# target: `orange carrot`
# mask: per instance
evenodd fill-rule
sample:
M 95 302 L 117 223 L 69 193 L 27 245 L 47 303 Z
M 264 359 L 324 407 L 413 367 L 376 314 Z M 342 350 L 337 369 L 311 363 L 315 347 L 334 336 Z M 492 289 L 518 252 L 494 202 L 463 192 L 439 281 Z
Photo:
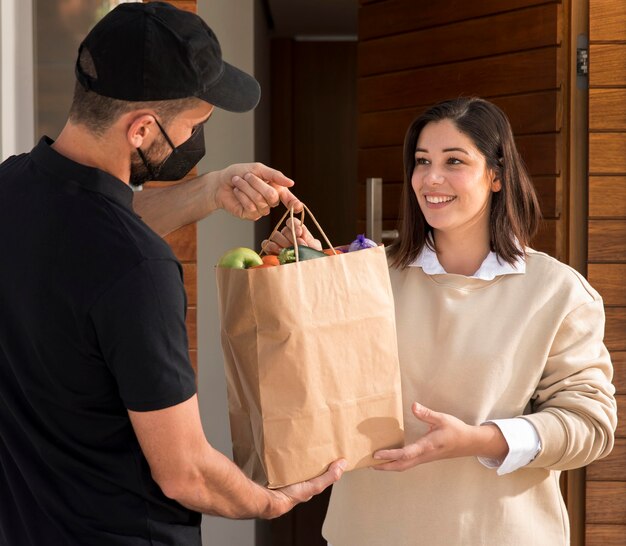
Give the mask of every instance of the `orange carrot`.
M 263 255 L 262 258 L 263 264 L 257 265 L 248 269 L 257 269 L 263 268 L 274 267 L 280 265 L 277 255 Z
M 262 256 L 263 263 L 266 265 L 270 265 L 275 266 L 280 265 L 280 263 L 277 255 L 269 254 L 270 255 L 266 255 Z

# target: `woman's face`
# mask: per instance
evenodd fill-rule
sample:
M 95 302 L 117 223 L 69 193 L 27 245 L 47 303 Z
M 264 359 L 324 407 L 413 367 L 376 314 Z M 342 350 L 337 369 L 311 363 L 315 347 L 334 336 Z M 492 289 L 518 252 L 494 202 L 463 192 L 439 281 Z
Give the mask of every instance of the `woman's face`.
M 422 130 L 417 141 L 415 156 L 415 166 L 411 181 L 417 200 L 427 222 L 434 230 L 447 234 L 457 233 L 464 236 L 473 233 L 488 234 L 491 193 L 501 189 L 500 180 L 495 180 L 492 170 L 487 168 L 485 158 L 470 138 L 458 130 L 451 119 L 428 123 Z

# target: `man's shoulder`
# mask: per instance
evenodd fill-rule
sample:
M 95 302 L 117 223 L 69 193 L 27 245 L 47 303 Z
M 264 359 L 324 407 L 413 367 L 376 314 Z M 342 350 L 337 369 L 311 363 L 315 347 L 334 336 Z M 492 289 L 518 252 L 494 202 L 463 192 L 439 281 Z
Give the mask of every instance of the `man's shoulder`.
M 12 171 L 24 165 L 24 162 L 28 160 L 30 154 L 26 153 L 16 155 L 12 155 L 0 163 L 0 177 L 8 174 Z

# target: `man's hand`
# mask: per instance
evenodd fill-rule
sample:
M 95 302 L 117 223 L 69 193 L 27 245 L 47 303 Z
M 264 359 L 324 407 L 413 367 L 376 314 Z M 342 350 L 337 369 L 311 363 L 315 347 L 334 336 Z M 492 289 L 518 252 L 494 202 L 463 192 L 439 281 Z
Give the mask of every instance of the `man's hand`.
M 274 501 L 275 513 L 270 514 L 268 518 L 272 518 L 277 517 L 289 511 L 296 505 L 309 500 L 340 479 L 346 467 L 347 463 L 344 458 L 332 463 L 326 472 L 319 476 L 310 480 L 271 491 L 274 496 Z
M 374 453 L 374 459 L 391 461 L 373 467 L 377 470 L 403 471 L 423 463 L 444 459 L 467 456 L 479 456 L 503 460 L 508 452 L 508 445 L 497 425 L 490 424 L 479 426 L 468 425 L 462 421 L 451 415 L 433 411 L 417 403 L 413 403 L 412 408 L 414 416 L 419 420 L 429 425 L 429 431 L 415 442 L 400 449 L 381 450 Z
M 235 464 L 209 444 L 203 432 L 196 395 L 179 404 L 159 410 L 139 412 L 129 410 L 129 417 L 154 479 L 166 496 L 175 500 L 187 508 L 204 513 L 237 519 L 257 517 L 274 518 L 288 511 L 300 502 L 305 502 L 342 477 L 346 462 L 342 459 L 332 463 L 327 471 L 314 479 L 277 490 L 269 490 L 249 480 Z
M 133 203 L 134 209 L 153 230 L 161 236 L 165 236 L 178 228 L 201 220 L 220 207 L 238 218 L 256 220 L 269 213 L 270 208 L 281 202 L 297 211 L 302 210 L 302 203 L 287 189 L 295 183 L 278 171 L 259 163 L 247 164 L 236 164 L 220 171 L 210 172 L 174 185 L 144 187 L 143 191 L 134 194 Z
M 269 254 L 278 254 L 284 248 L 293 246 L 293 233 L 291 227 L 291 218 L 286 219 L 286 226 L 282 230 L 275 233 L 270 240 L 264 240 L 260 246 Z M 322 245 L 320 241 L 313 236 L 305 225 L 302 225 L 299 219 L 294 218 L 294 226 L 297 244 L 311 247 L 318 250 L 322 250 Z
M 210 188 L 209 200 L 213 202 L 215 208 L 221 208 L 235 216 L 244 219 L 256 220 L 263 216 L 269 214 L 271 208 L 282 202 L 287 208 L 293 207 L 296 212 L 302 210 L 302 203 L 287 189 L 295 183 L 279 171 L 258 163 L 231 165 L 225 169 L 211 174 L 215 176 L 215 181 Z

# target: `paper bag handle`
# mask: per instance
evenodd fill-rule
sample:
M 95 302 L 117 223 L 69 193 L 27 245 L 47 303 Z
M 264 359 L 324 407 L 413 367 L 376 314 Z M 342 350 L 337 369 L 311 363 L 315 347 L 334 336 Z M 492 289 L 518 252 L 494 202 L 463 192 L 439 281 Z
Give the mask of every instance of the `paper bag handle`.
M 283 215 L 274 228 L 267 240 L 267 243 L 262 248 L 260 254 L 266 253 L 265 249 L 289 213 L 292 220 L 291 227 L 292 235 L 294 243 L 294 247 L 296 262 L 299 262 L 299 255 L 298 246 L 296 239 L 294 220 L 294 211 L 292 206 Z M 304 225 L 305 210 L 309 214 L 315 225 L 334 254 L 338 254 L 338 253 L 330 242 L 327 236 L 306 204 L 302 203 L 303 207 L 300 220 L 301 224 Z

